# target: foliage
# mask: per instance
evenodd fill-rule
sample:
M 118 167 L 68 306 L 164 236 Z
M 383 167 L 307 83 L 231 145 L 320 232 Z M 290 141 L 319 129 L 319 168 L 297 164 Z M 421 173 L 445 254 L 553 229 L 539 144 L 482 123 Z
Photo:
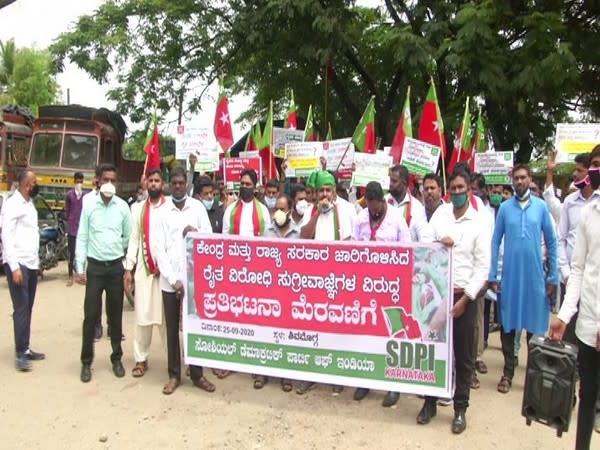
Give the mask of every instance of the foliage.
M 59 97 L 59 88 L 56 78 L 56 66 L 48 50 L 38 50 L 34 48 L 16 48 L 13 39 L 0 43 L 0 103 L 14 103 L 27 106 L 37 115 L 39 105 L 54 103 Z
M 146 156 L 144 152 L 144 145 L 146 138 L 146 134 L 145 130 L 136 130 L 129 135 L 124 144 L 123 149 L 124 158 L 131 160 L 136 160 L 141 161 L 145 160 Z M 171 136 L 166 136 L 160 135 L 160 143 L 161 157 L 163 157 L 174 154 L 175 150 L 175 139 Z
M 315 105 L 315 122 L 323 135 L 329 121 L 339 137 L 351 135 L 370 96 L 375 95 L 377 133 L 386 145 L 391 141 L 408 85 L 412 86 L 414 111 L 419 111 L 425 97 L 429 74 L 434 74 L 450 149 L 467 95 L 481 101 L 495 149 L 517 151 L 517 161 L 528 161 L 534 147 L 543 147 L 554 131 L 555 122 L 564 121 L 571 110 L 583 111 L 592 117 L 600 115 L 600 99 L 596 88 L 600 75 L 596 48 L 598 27 L 596 2 L 550 0 L 542 2 L 520 0 L 501 2 L 490 0 L 424 0 L 416 1 L 382 0 L 378 7 L 363 7 L 353 0 L 194 0 L 108 0 L 92 15 L 79 18 L 72 31 L 60 35 L 51 48 L 58 60 L 70 59 L 100 82 L 117 81 L 109 95 L 135 121 L 142 121 L 155 106 L 162 113 L 175 109 L 182 113 L 198 111 L 205 87 L 220 76 L 231 94 L 244 93 L 252 96 L 252 104 L 241 120 L 251 120 L 265 113 L 271 98 L 280 117 L 285 114 L 289 90 L 293 88 L 301 113 L 306 112 L 309 104 Z

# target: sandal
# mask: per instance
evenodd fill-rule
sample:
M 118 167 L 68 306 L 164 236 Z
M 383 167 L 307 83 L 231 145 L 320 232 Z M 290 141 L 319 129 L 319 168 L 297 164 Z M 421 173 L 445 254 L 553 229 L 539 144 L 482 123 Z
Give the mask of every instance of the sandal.
M 170 395 L 171 394 L 176 390 L 180 383 L 178 379 L 174 378 L 170 378 L 168 382 L 163 388 L 162 393 L 166 395 Z
M 254 389 L 262 389 L 265 385 L 267 382 L 267 377 L 260 375 L 256 375 L 254 380 L 254 384 L 253 385 Z
M 480 387 L 480 382 L 475 372 L 473 374 L 470 387 L 472 388 L 470 389 L 479 389 Z
M 293 388 L 293 386 L 291 380 L 286 379 L 282 379 L 281 382 L 282 390 L 285 392 L 290 392 Z
M 497 386 L 498 393 L 499 392 L 505 394 L 509 392 L 512 384 L 511 380 L 507 377 L 506 376 L 502 376 L 500 381 Z
M 212 373 L 219 379 L 223 379 L 230 375 L 232 372 L 228 370 L 218 369 L 212 369 Z
M 207 392 L 211 393 L 215 391 L 216 389 L 215 385 L 208 380 L 204 377 L 202 377 L 194 381 L 193 379 L 193 385 Z
M 147 361 L 142 361 L 144 362 L 137 362 L 132 370 L 132 376 L 135 377 L 142 377 L 145 373 L 147 371 L 148 367 Z

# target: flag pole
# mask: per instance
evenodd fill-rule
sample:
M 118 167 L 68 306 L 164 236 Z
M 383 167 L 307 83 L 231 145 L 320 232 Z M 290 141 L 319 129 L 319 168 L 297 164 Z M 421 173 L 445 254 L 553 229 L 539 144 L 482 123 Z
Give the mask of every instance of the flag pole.
M 352 139 L 349 144 L 347 146 L 341 158 L 337 168 L 336 167 L 336 172 L 338 172 L 340 167 L 342 163 L 345 158 L 348 151 L 351 143 L 352 143 Z M 372 95 L 370 100 L 374 99 L 376 95 Z M 359 121 L 362 120 L 362 115 L 360 120 L 359 118 Z

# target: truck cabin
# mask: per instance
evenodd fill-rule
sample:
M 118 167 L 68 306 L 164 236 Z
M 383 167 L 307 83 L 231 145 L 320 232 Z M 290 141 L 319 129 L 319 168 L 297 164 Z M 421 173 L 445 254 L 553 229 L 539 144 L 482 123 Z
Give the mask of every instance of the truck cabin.
M 0 191 L 7 191 L 11 190 L 12 184 L 16 182 L 18 170 L 27 166 L 27 157 L 32 131 L 28 118 L 18 114 L 14 114 L 0 111 Z

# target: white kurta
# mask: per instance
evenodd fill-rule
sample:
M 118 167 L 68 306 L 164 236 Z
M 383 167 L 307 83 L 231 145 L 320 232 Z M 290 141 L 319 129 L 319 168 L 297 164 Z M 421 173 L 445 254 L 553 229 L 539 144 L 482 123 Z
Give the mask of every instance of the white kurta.
M 135 310 L 136 324 L 140 326 L 162 325 L 163 318 L 162 297 L 160 286 L 160 277 L 147 274 L 144 266 L 142 241 L 143 237 L 141 230 L 143 219 L 142 215 L 144 202 L 133 203 L 131 208 L 132 220 L 132 231 L 130 237 L 126 259 L 126 269 L 130 270 L 136 265 L 134 280 L 135 286 Z M 158 212 L 162 205 L 158 207 L 154 206 L 150 209 L 150 234 L 149 239 L 152 256 L 156 264 L 156 236 L 158 232 Z

